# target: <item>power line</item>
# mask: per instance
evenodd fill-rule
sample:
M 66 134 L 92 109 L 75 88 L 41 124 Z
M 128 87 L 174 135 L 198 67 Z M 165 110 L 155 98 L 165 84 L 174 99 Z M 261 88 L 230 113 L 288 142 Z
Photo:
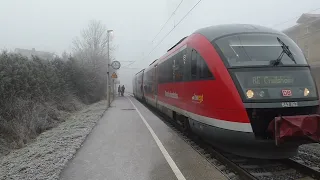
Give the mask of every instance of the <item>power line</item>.
M 157 36 L 158 36 L 165 26 L 173 16 L 184 0 L 181 0 L 177 7 L 176 8 L 171 15 L 167 20 L 160 30 L 153 39 L 152 42 L 153 43 Z M 124 66 L 125 67 L 127 67 L 136 62 L 134 61 L 130 63 L 129 64 Z
M 286 23 L 291 21 L 292 20 L 293 20 L 300 17 L 301 15 L 294 17 L 287 20 L 283 22 L 273 25 L 272 27 L 278 26 Z M 320 8 L 315 8 L 317 9 L 314 9 L 306 13 L 308 13 L 313 12 L 319 10 L 320 10 Z
M 167 20 L 165 23 L 153 39 L 152 42 L 153 43 L 157 36 L 158 36 L 165 26 L 173 16 L 184 0 L 181 0 L 177 7 L 176 8 L 171 15 Z M 123 68 L 127 67 L 134 63 L 136 61 L 134 61 L 132 62 L 127 65 L 123 66 Z
M 125 68 L 136 62 L 138 60 L 134 61 L 130 63 L 129 64 L 122 67 L 123 68 Z
M 156 38 L 158 36 L 165 26 L 173 16 L 184 0 L 181 0 L 179 4 L 168 19 L 167 20 L 160 30 L 156 35 L 152 41 L 153 43 Z
M 173 27 L 164 37 L 163 39 L 162 37 L 162 40 L 151 50 L 147 56 L 148 56 L 162 43 L 164 39 L 166 39 L 166 37 L 170 34 L 171 34 L 172 31 L 181 23 L 194 8 L 203 0 L 199 0 L 185 15 L 176 25 L 176 26 Z
M 169 34 L 181 23 L 194 8 L 203 0 L 199 0 L 185 15 L 170 31 L 164 36 L 161 40 L 148 54 L 148 55 L 143 58 L 144 59 L 150 55 L 163 41 L 165 39 L 166 39 Z M 138 61 L 137 60 L 133 62 L 125 66 L 125 67 L 129 66 L 134 63 Z

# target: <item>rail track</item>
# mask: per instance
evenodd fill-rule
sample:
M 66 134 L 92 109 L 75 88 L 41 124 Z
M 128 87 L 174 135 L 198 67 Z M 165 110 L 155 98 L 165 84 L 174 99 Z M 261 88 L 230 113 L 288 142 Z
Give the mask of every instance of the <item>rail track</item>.
M 143 102 L 141 102 L 150 110 L 156 115 L 166 124 L 173 130 L 187 143 L 209 162 L 212 165 L 226 176 L 229 180 L 243 180 L 241 179 L 250 180 L 303 180 L 320 179 L 320 173 L 319 169 L 311 167 L 307 165 L 302 161 L 295 160 L 294 158 L 278 160 L 265 160 L 252 158 L 248 158 L 239 156 L 224 152 L 214 147 L 204 140 L 192 133 L 186 133 L 182 131 L 178 123 L 168 118 L 168 117 L 149 105 Z

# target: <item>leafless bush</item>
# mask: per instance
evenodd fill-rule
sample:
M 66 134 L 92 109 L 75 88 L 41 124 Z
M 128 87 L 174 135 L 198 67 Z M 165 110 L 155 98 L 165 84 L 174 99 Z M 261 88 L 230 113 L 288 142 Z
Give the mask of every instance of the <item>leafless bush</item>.
M 80 109 L 82 103 L 88 104 L 96 102 L 104 98 L 107 90 L 107 76 L 108 66 L 107 61 L 111 54 L 112 47 L 110 45 L 111 40 L 107 30 L 99 21 L 91 21 L 87 29 L 82 30 L 82 36 L 74 40 L 74 57 L 68 56 L 66 52 L 61 59 L 57 58 L 51 61 L 45 60 L 35 57 L 30 60 L 17 54 L 11 54 L 4 51 L 0 56 L 0 144 L 3 138 L 10 143 L 12 147 L 17 148 L 22 146 L 36 137 L 40 133 L 57 125 L 63 118 L 63 112 L 72 112 Z
M 4 52 L 0 55 L 0 138 L 10 143 L 12 148 L 18 148 L 29 142 L 42 132 L 55 126 L 62 120 L 66 112 L 72 112 L 80 109 L 82 102 L 89 103 L 97 101 L 103 97 L 102 92 L 106 90 L 102 81 L 98 74 L 100 71 L 93 71 L 87 68 L 78 66 L 78 61 L 71 57 L 67 60 L 56 59 L 52 61 L 43 60 L 35 57 L 31 60 L 16 54 L 11 54 Z

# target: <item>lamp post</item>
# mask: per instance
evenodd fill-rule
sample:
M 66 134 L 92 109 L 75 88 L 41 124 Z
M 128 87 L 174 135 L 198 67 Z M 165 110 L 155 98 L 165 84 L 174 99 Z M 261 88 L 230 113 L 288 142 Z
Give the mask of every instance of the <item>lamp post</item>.
M 108 67 L 107 72 L 107 96 L 108 102 L 108 106 L 109 108 L 111 103 L 110 100 L 110 94 L 111 90 L 110 85 L 110 74 L 109 76 L 110 69 L 109 71 L 110 67 L 109 69 L 110 65 L 110 52 L 109 54 L 110 48 L 109 43 L 110 37 L 110 33 L 114 32 L 112 31 L 114 30 L 107 30 L 108 41 L 107 42 L 108 47 L 107 62 L 108 66 L 107 69 Z

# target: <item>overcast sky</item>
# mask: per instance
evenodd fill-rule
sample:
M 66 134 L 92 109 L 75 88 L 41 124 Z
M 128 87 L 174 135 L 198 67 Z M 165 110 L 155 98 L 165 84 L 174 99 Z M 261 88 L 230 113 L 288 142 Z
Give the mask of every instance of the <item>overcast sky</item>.
M 212 25 L 234 23 L 242 23 L 257 24 L 274 28 L 280 30 L 295 25 L 296 17 L 317 8 L 320 8 L 320 0 L 252 0 L 218 0 L 202 0 L 198 5 L 148 57 L 149 53 L 162 39 L 199 0 L 184 0 L 172 19 L 169 22 L 153 43 L 151 42 L 162 26 L 166 22 L 181 0 L 53 0 L 0 0 L 0 48 L 12 50 L 15 48 L 23 48 L 54 52 L 60 54 L 65 50 L 70 51 L 72 39 L 79 34 L 81 29 L 85 28 L 91 19 L 99 20 L 109 28 L 114 30 L 114 44 L 117 48 L 114 55 L 117 60 L 122 61 L 138 61 L 131 66 L 131 68 L 144 68 L 155 59 L 161 56 L 173 45 L 183 37 L 188 35 L 200 28 Z M 119 71 L 120 83 L 128 86 L 127 90 L 131 91 L 131 76 L 141 69 L 130 69 L 124 68 Z M 277 26 L 273 26 L 286 21 L 290 21 Z M 128 62 L 123 62 L 122 65 L 128 64 Z M 312 13 L 320 13 L 319 10 Z

